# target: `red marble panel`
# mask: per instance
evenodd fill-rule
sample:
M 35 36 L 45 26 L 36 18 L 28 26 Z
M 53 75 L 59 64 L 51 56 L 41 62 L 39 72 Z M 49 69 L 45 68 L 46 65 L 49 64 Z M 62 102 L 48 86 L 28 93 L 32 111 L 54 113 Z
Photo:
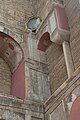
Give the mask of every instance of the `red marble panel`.
M 12 76 L 12 80 L 11 93 L 12 95 L 22 99 L 26 98 L 25 97 L 25 71 L 24 60 L 22 60 L 19 65 L 17 69 L 13 74 Z
M 72 106 L 71 112 L 70 115 L 70 120 L 80 120 L 80 96 L 78 97 L 77 98 L 74 102 Z

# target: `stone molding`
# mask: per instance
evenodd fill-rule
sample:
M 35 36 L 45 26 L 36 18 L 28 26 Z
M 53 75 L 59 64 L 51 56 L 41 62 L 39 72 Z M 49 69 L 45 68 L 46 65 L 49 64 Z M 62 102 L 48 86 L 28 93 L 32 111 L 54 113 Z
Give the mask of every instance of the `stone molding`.
M 26 100 L 22 100 L 12 96 L 7 95 L 9 96 L 5 95 L 1 95 L 0 93 L 0 107 L 3 108 L 5 105 L 5 109 L 12 110 L 10 109 L 18 110 L 17 113 L 18 111 L 22 113 L 26 110 L 31 111 L 42 113 L 44 113 L 44 108 L 43 103 L 38 102 L 34 101 Z M 1 106 L 2 106 L 3 107 L 1 107 Z
M 54 111 L 56 107 L 60 104 L 63 99 L 67 98 L 68 95 L 79 85 L 80 85 L 80 66 L 73 74 L 71 77 L 71 78 L 68 79 L 56 90 L 48 100 L 44 103 L 45 109 L 45 113 L 51 113 L 51 111 Z

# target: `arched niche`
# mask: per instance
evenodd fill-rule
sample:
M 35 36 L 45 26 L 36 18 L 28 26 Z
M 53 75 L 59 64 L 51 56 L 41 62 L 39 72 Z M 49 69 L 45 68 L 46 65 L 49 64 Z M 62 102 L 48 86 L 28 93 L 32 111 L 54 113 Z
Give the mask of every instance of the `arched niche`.
M 11 70 L 12 73 L 17 67 L 18 67 L 19 63 L 23 57 L 23 53 L 22 49 L 18 43 L 10 36 L 2 32 L 0 32 L 0 55 L 4 60 L 5 58 L 5 60 L 9 66 Z
M 24 59 L 23 51 L 19 44 L 10 36 L 2 32 L 0 32 L 0 57 L 3 58 L 8 65 L 12 74 L 11 77 L 12 75 L 11 80 L 11 84 L 10 88 L 11 86 L 10 94 L 17 97 L 24 99 L 25 97 L 25 76 L 24 78 L 25 74 Z
M 38 43 L 38 48 L 37 46 L 38 50 L 40 50 L 44 52 L 47 50 L 47 49 L 51 44 L 52 43 L 50 39 L 50 35 L 49 32 L 45 32 L 41 37 Z

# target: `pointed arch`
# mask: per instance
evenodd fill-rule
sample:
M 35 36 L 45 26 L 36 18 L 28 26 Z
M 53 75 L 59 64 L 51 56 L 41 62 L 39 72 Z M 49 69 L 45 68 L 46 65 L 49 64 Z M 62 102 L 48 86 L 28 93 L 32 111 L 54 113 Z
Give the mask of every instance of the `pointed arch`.
M 45 32 L 41 37 L 38 43 L 38 48 L 37 46 L 38 50 L 40 50 L 44 52 L 47 50 L 47 49 L 51 44 L 52 43 L 50 39 L 50 35 L 49 32 Z
M 10 69 L 12 74 L 11 77 L 12 75 L 11 82 L 11 88 L 10 86 L 11 90 L 10 91 L 11 95 L 15 96 L 16 97 L 20 97 L 18 98 L 24 99 L 25 97 L 25 72 L 24 59 L 24 55 L 23 51 L 21 47 L 12 37 L 8 35 L 3 32 L 0 32 L 0 57 L 2 57 L 8 65 Z

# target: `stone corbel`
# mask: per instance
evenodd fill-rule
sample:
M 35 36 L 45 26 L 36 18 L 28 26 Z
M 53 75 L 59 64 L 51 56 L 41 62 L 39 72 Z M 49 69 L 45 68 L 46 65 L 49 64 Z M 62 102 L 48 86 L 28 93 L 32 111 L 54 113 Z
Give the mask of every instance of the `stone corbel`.
M 54 31 L 52 32 L 47 32 L 51 30 L 43 31 L 42 29 L 44 25 L 45 27 L 46 21 L 48 21 L 50 17 L 52 12 L 49 14 L 41 26 L 41 27 L 38 32 L 40 32 L 37 34 L 41 34 L 38 36 L 41 36 L 38 43 L 38 49 L 44 52 L 46 51 L 49 46 L 50 46 L 52 42 L 59 44 L 61 44 L 65 41 L 69 41 L 70 34 L 68 22 L 66 15 L 65 9 L 63 5 L 59 3 L 54 3 L 54 9 L 51 11 L 54 11 L 54 15 L 56 22 L 55 20 L 56 24 L 56 27 Z M 48 25 L 49 27 L 49 24 Z
M 57 43 L 57 44 L 61 44 L 65 41 L 69 41 L 70 34 L 68 22 L 66 14 L 65 9 L 63 5 L 58 3 L 55 3 L 54 6 L 54 11 L 57 25 L 56 29 L 55 29 L 51 35 L 51 41 Z

